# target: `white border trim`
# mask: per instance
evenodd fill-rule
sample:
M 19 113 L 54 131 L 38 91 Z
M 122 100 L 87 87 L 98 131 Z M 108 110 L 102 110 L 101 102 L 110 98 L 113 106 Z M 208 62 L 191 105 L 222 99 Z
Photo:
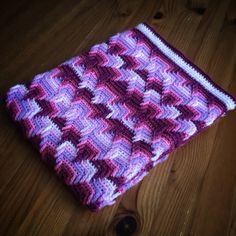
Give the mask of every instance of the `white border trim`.
M 211 93 L 219 98 L 226 106 L 228 110 L 233 110 L 236 106 L 236 104 L 233 99 L 232 99 L 226 94 L 221 91 L 217 88 L 211 83 L 201 74 L 187 62 L 184 58 L 177 54 L 170 48 L 156 35 L 145 25 L 142 23 L 138 25 L 135 28 L 142 32 L 147 38 L 159 48 L 162 52 L 179 66 L 189 75 L 198 82 L 206 89 Z

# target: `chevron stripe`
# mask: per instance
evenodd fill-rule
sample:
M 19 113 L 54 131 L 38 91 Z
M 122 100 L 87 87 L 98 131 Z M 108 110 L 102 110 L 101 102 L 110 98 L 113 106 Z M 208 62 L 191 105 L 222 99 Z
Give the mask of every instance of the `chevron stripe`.
M 13 119 L 20 125 L 27 137 L 35 143 L 41 154 L 43 160 L 53 167 L 55 172 L 72 190 L 84 205 L 94 211 L 115 203 L 116 198 L 143 179 L 153 167 L 167 159 L 170 153 L 211 124 L 217 119 L 225 115 L 227 111 L 235 108 L 235 100 L 225 91 L 217 87 L 201 72 L 181 54 L 176 51 L 150 28 L 145 24 L 141 24 L 134 28 L 110 37 L 106 42 L 95 45 L 85 52 L 66 61 L 47 72 L 36 75 L 31 82 L 26 85 L 16 85 L 7 92 L 6 105 Z

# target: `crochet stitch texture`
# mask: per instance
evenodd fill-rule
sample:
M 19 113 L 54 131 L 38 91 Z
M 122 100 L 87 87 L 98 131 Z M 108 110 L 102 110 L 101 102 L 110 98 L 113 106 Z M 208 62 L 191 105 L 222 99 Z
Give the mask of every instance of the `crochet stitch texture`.
M 72 58 L 49 71 L 38 75 L 27 85 L 20 84 L 13 87 L 7 93 L 6 105 L 12 117 L 22 128 L 26 136 L 35 143 L 42 157 L 69 186 L 84 205 L 95 211 L 114 203 L 117 197 L 142 180 L 155 165 L 167 159 L 168 155 L 174 150 L 185 143 L 193 136 L 211 124 L 218 118 L 225 115 L 227 111 L 234 109 L 236 105 L 235 99 L 222 89 L 212 82 L 210 78 L 168 43 L 147 24 L 142 23 L 135 27 L 111 37 L 107 42 L 95 45 L 88 51 Z

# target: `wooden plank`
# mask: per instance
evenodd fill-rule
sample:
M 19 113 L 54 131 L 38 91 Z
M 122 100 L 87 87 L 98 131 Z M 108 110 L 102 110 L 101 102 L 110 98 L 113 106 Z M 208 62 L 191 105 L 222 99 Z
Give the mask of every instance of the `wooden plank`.
M 234 146 L 236 129 L 235 116 L 233 112 L 171 155 L 167 161 L 153 169 L 143 181 L 118 199 L 116 204 L 95 214 L 90 212 L 78 203 L 70 192 L 41 160 L 39 155 L 9 118 L 4 108 L 3 99 L 0 103 L 0 204 L 0 222 L 0 235 L 119 235 L 127 227 L 137 227 L 136 235 L 235 235 L 236 223 L 235 211 L 236 207 L 236 178 L 234 168 L 236 163 Z M 196 0 L 130 1 L 125 0 L 117 1 L 50 1 L 26 1 L 15 1 L 13 9 L 7 1 L 3 9 L 6 9 L 1 16 L 2 35 L 0 41 L 2 57 L 0 59 L 1 70 L 0 87 L 1 94 L 14 84 L 30 81 L 34 75 L 50 69 L 65 60 L 89 48 L 94 44 L 105 40 L 115 33 L 130 28 L 143 21 L 151 23 L 165 38 L 210 75 L 218 84 L 236 95 L 235 73 L 236 55 L 235 15 L 236 9 L 235 1 Z

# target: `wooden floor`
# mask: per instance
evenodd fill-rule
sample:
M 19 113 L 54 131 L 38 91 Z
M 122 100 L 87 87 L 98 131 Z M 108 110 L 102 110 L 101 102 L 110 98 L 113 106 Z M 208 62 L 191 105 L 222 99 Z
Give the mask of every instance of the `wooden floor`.
M 23 136 L 6 114 L 3 100 L 1 99 L 0 110 L 0 235 L 129 235 L 133 232 L 137 235 L 168 235 L 172 236 L 195 235 L 236 236 L 236 111 L 232 112 L 177 151 L 164 163 L 159 165 L 138 185 L 119 198 L 116 204 L 97 213 L 91 213 L 77 202 L 71 193 L 41 160 L 39 154 Z M 105 40 L 115 33 L 132 27 L 143 21 L 153 24 L 159 33 L 210 75 L 214 81 L 236 96 L 236 0 L 180 0 L 176 1 L 120 0 L 60 1 L 56 0 L 44 1 L 29 0 L 15 1 L 7 0 L 1 7 L 0 26 L 1 30 L 0 49 L 0 88 L 1 96 L 11 86 L 30 81 L 34 75 L 50 69 L 67 59 L 89 48 L 94 44 Z

